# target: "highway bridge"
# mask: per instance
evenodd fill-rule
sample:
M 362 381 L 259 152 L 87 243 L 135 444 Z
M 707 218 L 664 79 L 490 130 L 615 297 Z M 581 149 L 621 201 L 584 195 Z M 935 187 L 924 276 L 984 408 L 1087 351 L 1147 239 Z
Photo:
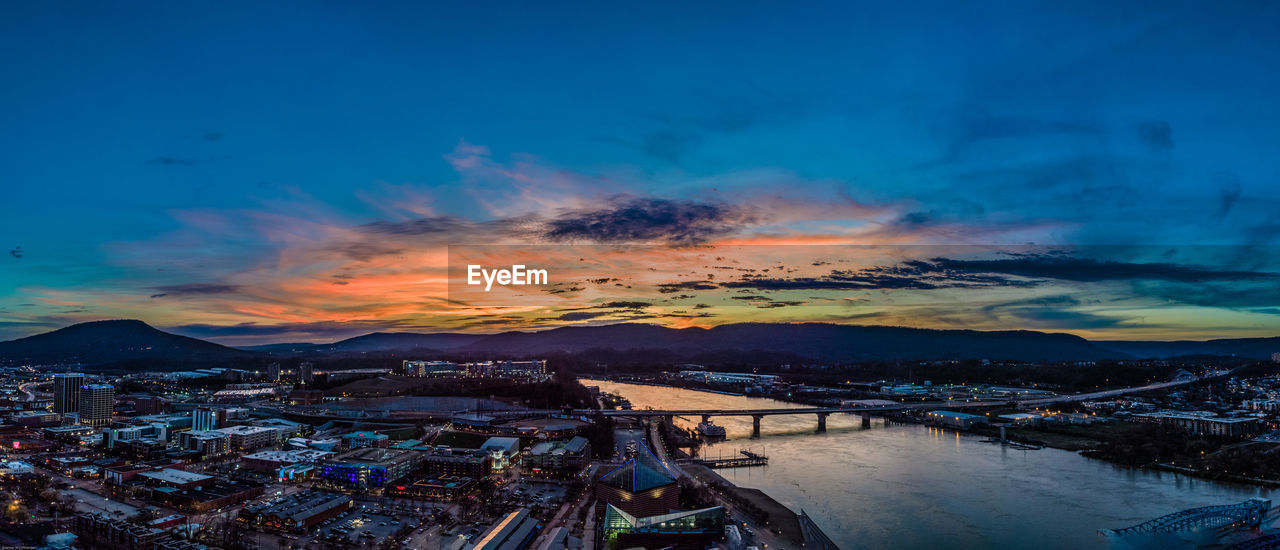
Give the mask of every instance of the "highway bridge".
M 1139 534 L 1169 533 L 1207 528 L 1242 527 L 1258 527 L 1271 507 L 1270 499 L 1252 498 L 1241 503 L 1194 508 L 1159 517 L 1143 523 L 1122 529 L 1103 529 L 1098 531 L 1104 535 L 1120 537 Z
M 871 400 L 845 407 L 796 407 L 757 409 L 571 409 L 449 410 L 341 411 L 286 407 L 264 402 L 250 403 L 251 407 L 273 410 L 309 422 L 330 420 L 372 422 L 447 421 L 458 414 L 478 414 L 500 418 L 513 418 L 562 414 L 581 416 L 639 417 L 643 418 L 658 417 L 669 421 L 677 417 L 700 418 L 705 422 L 714 417 L 735 416 L 750 416 L 753 420 L 753 435 L 758 436 L 762 419 L 766 416 L 808 414 L 817 416 L 817 431 L 826 431 L 826 418 L 833 414 L 860 414 L 864 425 L 869 427 L 871 417 L 878 413 L 1004 407 L 1042 407 L 1058 403 L 1088 401 L 1147 391 L 1167 389 L 1206 378 L 1187 377 L 1173 381 L 1087 393 L 1021 400 L 961 400 L 906 402 L 888 402 L 880 400 Z M 1221 376 L 1230 372 L 1224 371 L 1209 376 Z

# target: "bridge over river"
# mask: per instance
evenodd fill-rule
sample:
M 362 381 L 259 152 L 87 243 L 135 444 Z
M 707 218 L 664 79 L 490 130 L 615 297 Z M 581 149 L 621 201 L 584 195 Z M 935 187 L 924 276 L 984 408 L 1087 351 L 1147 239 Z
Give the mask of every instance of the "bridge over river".
M 660 417 L 669 421 L 676 417 L 697 417 L 706 422 L 714 417 L 737 416 L 750 416 L 753 420 L 753 435 L 758 437 L 762 420 L 767 416 L 813 414 L 817 419 L 817 432 L 825 431 L 827 418 L 833 414 L 860 414 L 864 425 L 869 425 L 872 415 L 894 412 L 973 409 L 1003 407 L 1039 407 L 1060 403 L 1085 401 L 1147 391 L 1165 389 L 1201 380 L 1197 377 L 1185 377 L 1172 381 L 1086 393 L 1022 400 L 956 400 L 921 402 L 891 402 L 880 400 L 869 400 L 842 407 L 802 407 L 755 409 L 666 409 L 662 410 L 542 409 L 484 410 L 471 408 L 456 410 L 410 410 L 384 411 L 376 415 L 369 411 L 343 410 L 307 410 L 303 408 L 289 408 L 264 402 L 251 403 L 250 406 L 272 409 L 308 421 L 321 421 L 330 420 L 376 422 L 419 421 L 447 421 L 457 414 L 480 414 L 499 418 L 565 414 L 581 416 L 642 417 Z M 1228 373 L 1222 372 L 1210 376 L 1220 376 Z

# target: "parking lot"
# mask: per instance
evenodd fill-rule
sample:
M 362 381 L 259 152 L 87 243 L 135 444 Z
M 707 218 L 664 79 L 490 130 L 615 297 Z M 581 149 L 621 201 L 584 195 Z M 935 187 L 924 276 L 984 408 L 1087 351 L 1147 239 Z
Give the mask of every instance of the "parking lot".
M 418 526 L 418 517 L 401 516 L 377 513 L 373 510 L 362 508 L 359 503 L 343 515 L 325 521 L 316 530 L 316 540 L 338 541 L 344 538 L 357 544 L 371 540 L 383 540 L 391 537 L 403 529 L 407 531 Z
M 89 512 L 103 512 L 117 519 L 125 519 L 137 513 L 138 509 L 125 503 L 107 498 L 83 489 L 77 488 L 66 490 L 66 494 L 75 500 L 75 506 L 78 511 Z

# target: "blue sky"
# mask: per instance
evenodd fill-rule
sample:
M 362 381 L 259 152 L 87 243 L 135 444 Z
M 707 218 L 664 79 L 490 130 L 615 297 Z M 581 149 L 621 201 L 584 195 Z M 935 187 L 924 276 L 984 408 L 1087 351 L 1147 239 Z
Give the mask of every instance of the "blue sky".
M 0 337 L 16 337 L 80 320 L 134 316 L 164 326 L 274 327 L 292 337 L 321 338 L 373 328 L 436 327 L 472 329 L 430 306 L 387 310 L 387 285 L 426 285 L 411 293 L 427 302 L 441 290 L 412 277 L 387 279 L 391 263 L 439 271 L 437 248 L 460 241 L 538 243 L 546 232 L 494 234 L 493 222 L 553 220 L 648 199 L 761 211 L 737 217 L 713 238 L 775 244 L 789 242 L 973 244 L 1274 245 L 1277 233 L 1280 70 L 1280 5 L 1264 2 L 1052 2 L 768 3 L 661 3 L 623 8 L 587 3 L 222 4 L 74 2 L 1 6 L 0 175 L 5 182 L 0 227 L 8 254 L 0 268 Z M 387 248 L 386 238 L 361 242 L 362 226 L 417 220 L 451 220 L 453 231 L 396 245 L 394 263 L 350 252 L 354 246 Z M 266 301 L 253 287 L 279 296 L 335 274 L 386 281 L 381 290 L 327 300 L 307 293 L 294 306 Z M 1266 316 L 1201 331 L 1179 324 L 1178 336 L 1272 330 Z M 1253 248 L 1223 269 L 1273 270 L 1271 258 Z M 780 320 L 802 320 L 816 309 L 795 306 Z M 178 300 L 161 288 L 205 289 Z M 286 328 L 324 321 L 327 333 Z M 712 323 L 743 319 L 730 310 Z M 510 326 L 539 326 L 518 315 Z

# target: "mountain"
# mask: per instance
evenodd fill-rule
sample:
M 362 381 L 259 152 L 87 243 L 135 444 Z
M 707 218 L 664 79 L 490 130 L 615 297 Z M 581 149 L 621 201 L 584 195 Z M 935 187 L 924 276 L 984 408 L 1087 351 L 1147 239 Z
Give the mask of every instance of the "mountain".
M 378 332 L 351 338 L 330 344 L 313 345 L 309 350 L 319 352 L 346 352 L 350 353 L 388 351 L 434 350 L 456 349 L 473 343 L 485 337 L 485 335 L 450 333 L 388 333 Z
M 1274 353 L 1280 353 L 1280 337 L 1265 338 L 1219 339 L 1204 341 L 1094 341 L 1094 344 L 1102 348 L 1140 358 L 1164 358 L 1197 355 L 1234 356 L 1255 359 L 1270 359 Z
M 166 333 L 138 320 L 109 320 L 76 324 L 50 332 L 0 343 L 0 362 L 49 365 L 62 364 L 102 365 L 126 362 L 163 363 L 169 368 L 182 367 L 189 364 L 210 364 L 255 357 L 255 353 L 231 348 L 203 340 Z
M 478 356 L 529 356 L 600 351 L 650 353 L 661 359 L 711 361 L 719 357 L 763 361 L 785 358 L 835 362 L 867 360 L 924 360 L 981 358 L 997 360 L 1086 360 L 1211 355 L 1236 356 L 1263 359 L 1280 350 L 1280 338 L 1265 338 L 1167 342 L 1151 341 L 1089 341 L 1070 334 L 1024 331 L 939 330 L 881 326 L 856 326 L 819 323 L 770 324 L 745 323 L 703 328 L 672 329 L 655 325 L 625 323 L 608 325 L 564 327 L 536 332 L 515 331 L 485 335 L 450 333 L 373 333 L 328 344 L 286 343 L 235 349 L 202 340 L 166 333 L 135 319 L 84 323 L 0 344 L 0 363 L 111 365 L 159 370 L 263 360 L 269 357 L 321 354 L 343 355 L 382 352 L 416 352 L 424 357 L 444 353 Z
M 1124 353 L 1101 348 L 1082 338 L 1073 335 L 1024 331 L 935 330 L 878 326 L 856 326 L 815 323 L 779 324 L 743 323 L 723 325 L 708 329 L 695 328 L 675 329 L 643 324 L 620 324 L 590 327 L 566 327 L 539 332 L 509 332 L 487 336 L 461 348 L 465 351 L 486 351 L 497 354 L 524 355 L 558 352 L 575 353 L 597 349 L 671 352 L 679 356 L 706 355 L 718 352 L 752 352 L 793 355 L 816 360 L 839 361 L 886 359 L 949 359 L 972 358 L 1044 360 L 1086 360 L 1128 356 Z

